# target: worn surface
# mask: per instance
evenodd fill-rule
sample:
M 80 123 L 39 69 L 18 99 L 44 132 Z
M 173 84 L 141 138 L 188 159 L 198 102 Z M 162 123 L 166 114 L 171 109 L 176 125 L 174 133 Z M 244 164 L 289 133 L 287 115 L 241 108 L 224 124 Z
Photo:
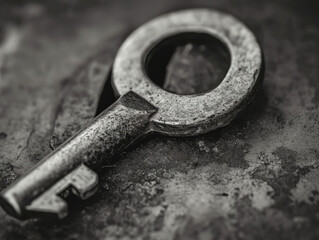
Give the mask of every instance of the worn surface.
M 96 196 L 84 202 L 72 201 L 70 216 L 61 222 L 33 221 L 20 222 L 13 219 L 0 210 L 0 239 L 222 239 L 317 239 L 319 235 L 319 183 L 318 157 L 319 121 L 318 48 L 319 34 L 316 1 L 213 1 L 140 1 L 111 2 L 94 6 L 83 1 L 64 4 L 62 0 L 44 5 L 29 3 L 18 5 L 1 3 L 0 12 L 0 93 L 0 188 L 4 188 L 51 151 L 50 140 L 53 134 L 61 141 L 95 114 L 98 93 L 93 94 L 91 81 L 78 77 L 91 71 L 99 76 L 99 71 L 92 71 L 92 64 L 121 43 L 124 33 L 159 14 L 186 7 L 213 7 L 233 14 L 247 24 L 257 36 L 264 50 L 266 69 L 263 87 L 256 100 L 242 116 L 223 129 L 201 136 L 190 138 L 151 137 L 138 147 L 101 168 L 101 188 Z M 168 68 L 168 77 L 176 76 L 185 79 L 191 71 L 196 54 L 180 55 L 189 59 L 178 64 L 172 60 Z M 177 76 L 172 67 L 182 65 L 189 70 Z M 56 119 L 65 118 L 60 114 L 71 109 L 73 113 L 58 125 Z M 84 101 L 85 107 L 81 104 L 83 95 L 87 99 L 91 99 L 92 105 Z M 202 66 L 203 73 L 212 72 L 209 66 Z M 105 72 L 112 63 L 105 58 Z M 67 103 L 68 96 L 74 98 L 74 104 Z M 91 87 L 78 87 L 84 83 Z M 173 58 L 178 60 L 178 51 Z M 80 124 L 73 128 L 73 124 Z
M 189 10 L 178 11 L 158 17 L 146 23 L 133 32 L 122 44 L 114 61 L 112 72 L 112 80 L 115 92 L 122 95 L 129 91 L 133 91 L 144 98 L 158 109 L 150 121 L 150 126 L 153 131 L 172 136 L 192 136 L 205 133 L 227 125 L 241 113 L 254 98 L 261 85 L 261 80 L 263 71 L 262 52 L 255 37 L 250 30 L 237 19 L 230 15 L 217 11 L 206 9 L 193 9 Z M 182 43 L 187 40 L 191 42 L 194 37 L 199 35 L 203 38 L 210 38 L 217 42 L 213 37 L 220 39 L 220 46 L 223 42 L 227 47 L 231 59 L 228 72 L 217 88 L 206 92 L 194 95 L 178 94 L 173 94 L 150 82 L 149 78 L 145 73 L 145 63 L 152 61 L 152 52 L 165 51 L 161 45 L 169 45 L 171 41 Z M 187 85 L 187 80 L 180 85 Z M 211 79 L 207 76 L 206 82 Z M 159 62 L 154 66 L 163 64 Z M 201 44 L 194 42 L 190 44 Z
M 38 215 L 54 215 L 61 218 L 65 215 L 67 204 L 61 201 L 57 208 L 56 204 L 46 204 L 51 201 L 45 201 L 41 200 L 42 198 L 57 199 L 57 195 L 64 194 L 63 190 L 73 189 L 85 193 L 91 193 L 94 184 L 81 184 L 78 180 L 78 184 L 74 184 L 68 179 L 73 179 L 74 169 L 83 163 L 88 167 L 95 169 L 99 169 L 102 165 L 108 164 L 113 157 L 119 155 L 131 144 L 148 131 L 150 118 L 158 111 L 155 107 L 133 92 L 129 92 L 116 101 L 105 111 L 100 114 L 84 128 L 46 157 L 38 165 L 1 193 L 1 206 L 11 215 L 20 219 L 32 218 Z M 92 182 L 97 185 L 98 180 Z M 79 175 L 77 179 L 82 179 Z

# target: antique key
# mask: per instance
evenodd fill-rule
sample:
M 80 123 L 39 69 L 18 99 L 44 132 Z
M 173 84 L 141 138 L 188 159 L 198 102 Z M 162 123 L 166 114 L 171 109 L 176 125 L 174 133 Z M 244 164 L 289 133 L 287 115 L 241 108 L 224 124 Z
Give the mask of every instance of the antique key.
M 84 128 L 41 161 L 28 173 L 1 193 L 1 205 L 9 214 L 17 218 L 22 219 L 47 215 L 52 215 L 62 218 L 66 216 L 68 211 L 67 202 L 62 198 L 71 192 L 83 199 L 90 197 L 95 193 L 98 187 L 98 176 L 93 170 L 106 163 L 142 137 L 151 132 L 157 132 L 172 136 L 192 136 L 208 132 L 228 124 L 252 101 L 260 85 L 263 71 L 263 60 L 261 50 L 252 32 L 242 23 L 230 15 L 207 9 L 196 9 L 176 12 L 159 17 L 145 24 L 132 33 L 125 41 L 121 47 L 114 61 L 112 80 L 113 90 L 120 97 L 117 101 L 98 116 Z M 150 81 L 145 70 L 154 51 L 160 51 L 160 47 L 170 41 L 193 36 L 207 36 L 221 41 L 227 48 L 231 57 L 231 61 L 229 69 L 221 84 L 216 88 L 206 93 L 191 95 L 178 95 L 164 90 Z

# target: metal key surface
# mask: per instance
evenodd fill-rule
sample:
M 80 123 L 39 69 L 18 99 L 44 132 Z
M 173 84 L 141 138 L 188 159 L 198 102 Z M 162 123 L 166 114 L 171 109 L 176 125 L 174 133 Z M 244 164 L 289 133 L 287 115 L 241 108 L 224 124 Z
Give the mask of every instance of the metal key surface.
M 263 62 L 261 50 L 254 36 L 240 21 L 229 15 L 211 10 L 197 9 L 177 12 L 158 17 L 142 26 L 132 33 L 123 44 L 116 57 L 113 68 L 113 88 L 119 99 L 73 137 L 41 161 L 27 174 L 12 185 L 1 194 L 1 205 L 10 215 L 21 219 L 45 215 L 54 215 L 61 218 L 67 215 L 67 204 L 62 198 L 71 192 L 83 199 L 89 197 L 96 191 L 98 182 L 96 174 L 90 169 L 95 169 L 111 160 L 114 156 L 121 153 L 140 138 L 151 132 L 158 132 L 166 135 L 177 136 L 191 136 L 205 133 L 226 125 L 238 115 L 252 100 L 261 82 Z M 231 57 L 231 62 L 228 72 L 220 85 L 213 90 L 205 93 L 192 95 L 179 95 L 168 92 L 151 82 L 146 73 L 147 62 L 153 51 L 168 39 L 177 36 L 183 37 L 190 34 L 208 35 L 221 41 L 227 48 Z

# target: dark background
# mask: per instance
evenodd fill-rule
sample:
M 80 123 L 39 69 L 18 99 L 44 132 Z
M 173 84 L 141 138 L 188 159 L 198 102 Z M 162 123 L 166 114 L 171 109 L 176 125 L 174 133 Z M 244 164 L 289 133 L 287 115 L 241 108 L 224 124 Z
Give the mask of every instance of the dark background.
M 82 126 L 95 116 L 99 100 L 100 110 L 105 107 L 106 91 L 100 100 L 100 95 L 118 47 L 132 30 L 153 17 L 175 10 L 194 7 L 212 8 L 230 13 L 242 20 L 256 35 L 264 51 L 266 71 L 263 86 L 254 103 L 236 120 L 229 125 L 206 135 L 190 138 L 173 138 L 153 135 L 141 145 L 118 158 L 110 165 L 102 166 L 100 173 L 100 191 L 93 197 L 85 202 L 71 200 L 69 217 L 61 221 L 32 220 L 21 222 L 10 217 L 0 209 L 0 239 L 319 239 L 319 143 L 319 87 L 318 74 L 319 10 L 317 1 L 267 1 L 237 0 L 191 1 L 187 0 L 89 1 L 78 1 L 1 1 L 0 8 L 0 189 L 3 189 Z M 167 89 L 180 93 L 201 91 L 200 86 L 215 87 L 228 64 L 214 51 L 208 50 L 203 52 L 199 46 L 186 45 L 178 47 L 168 64 L 166 72 Z

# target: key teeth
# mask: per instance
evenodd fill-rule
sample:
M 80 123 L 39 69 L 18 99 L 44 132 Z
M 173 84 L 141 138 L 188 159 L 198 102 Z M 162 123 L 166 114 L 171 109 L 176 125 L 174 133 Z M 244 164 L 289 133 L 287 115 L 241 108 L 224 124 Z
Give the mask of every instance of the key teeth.
M 30 205 L 26 207 L 26 210 L 31 214 L 35 216 L 41 217 L 46 216 L 55 215 L 60 219 L 64 218 L 68 213 L 68 205 L 61 197 L 54 194 L 54 195 L 44 197 L 43 195 L 42 195 L 33 201 Z
M 84 200 L 90 197 L 97 191 L 98 187 L 98 177 L 96 173 L 87 167 L 83 164 L 82 164 L 74 170 L 68 174 L 38 197 L 29 204 L 26 208 L 30 215 L 35 216 L 54 215 L 61 219 L 68 215 L 68 205 L 66 201 L 58 195 L 67 196 L 71 190 L 75 195 Z
M 83 164 L 75 171 L 71 178 L 72 184 L 71 183 L 72 188 L 72 192 L 80 198 L 84 200 L 90 197 L 97 191 L 98 185 L 98 175 L 90 169 Z

